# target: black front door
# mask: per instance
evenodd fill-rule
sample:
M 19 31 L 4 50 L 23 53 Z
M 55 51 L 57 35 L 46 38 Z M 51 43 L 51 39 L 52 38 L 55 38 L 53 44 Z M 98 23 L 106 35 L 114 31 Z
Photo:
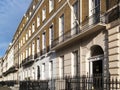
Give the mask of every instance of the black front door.
M 100 61 L 94 61 L 93 64 L 93 76 L 100 75 L 101 75 L 103 71 L 102 68 L 102 60 L 98 60 Z
M 102 60 L 98 60 L 100 61 L 94 61 L 93 64 L 93 81 L 94 89 L 97 90 L 102 90 L 102 77 L 103 69 Z

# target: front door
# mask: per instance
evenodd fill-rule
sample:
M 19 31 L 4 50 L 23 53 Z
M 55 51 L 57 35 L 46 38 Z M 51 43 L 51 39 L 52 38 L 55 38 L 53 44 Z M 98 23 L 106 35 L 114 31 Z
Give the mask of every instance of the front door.
M 94 89 L 97 90 L 101 90 L 102 86 L 102 77 L 103 69 L 102 60 L 97 60 L 99 61 L 94 61 L 93 64 L 93 81 Z
M 93 64 L 93 76 L 97 76 L 95 75 L 100 76 L 101 76 L 102 72 L 103 72 L 102 67 L 102 60 L 98 60 L 100 61 L 94 61 Z

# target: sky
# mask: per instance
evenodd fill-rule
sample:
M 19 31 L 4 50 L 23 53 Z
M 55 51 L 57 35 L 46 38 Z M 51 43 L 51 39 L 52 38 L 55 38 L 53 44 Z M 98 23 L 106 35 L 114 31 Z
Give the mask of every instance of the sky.
M 7 49 L 10 43 L 12 42 L 13 36 L 15 32 L 16 31 L 19 24 L 22 18 L 29 6 L 32 0 L 0 0 L 0 57 L 4 56 Z

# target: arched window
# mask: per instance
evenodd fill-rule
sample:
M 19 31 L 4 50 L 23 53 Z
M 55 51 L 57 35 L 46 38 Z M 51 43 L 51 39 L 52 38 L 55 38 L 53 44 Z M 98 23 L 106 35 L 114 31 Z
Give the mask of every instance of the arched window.
M 103 49 L 98 45 L 95 45 L 91 47 L 91 56 L 103 55 L 104 53 Z

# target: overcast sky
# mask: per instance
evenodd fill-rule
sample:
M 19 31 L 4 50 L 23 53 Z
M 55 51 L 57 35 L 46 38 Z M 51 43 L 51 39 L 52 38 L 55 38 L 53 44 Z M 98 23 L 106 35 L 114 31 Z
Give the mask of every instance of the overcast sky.
M 14 34 L 24 14 L 28 8 L 32 0 L 0 0 L 0 57 L 4 56 L 5 53 L 10 42 L 12 41 L 13 37 Z

